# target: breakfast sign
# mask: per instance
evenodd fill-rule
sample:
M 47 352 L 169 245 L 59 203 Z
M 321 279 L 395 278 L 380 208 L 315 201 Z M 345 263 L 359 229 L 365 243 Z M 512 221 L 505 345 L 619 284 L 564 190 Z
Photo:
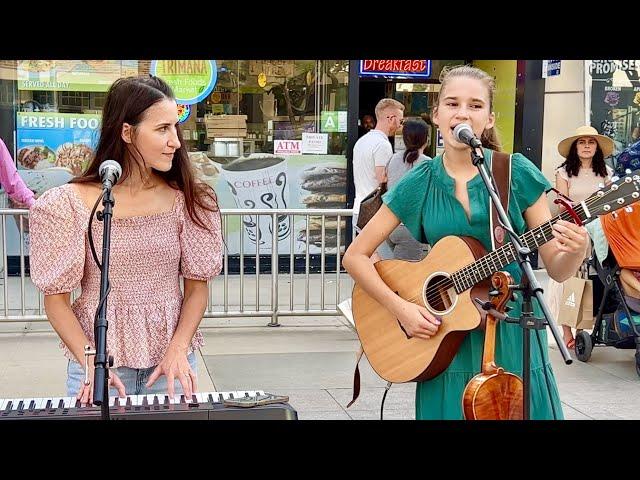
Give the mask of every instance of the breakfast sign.
M 410 78 L 414 77 L 419 78 L 429 78 L 431 75 L 431 60 L 397 60 L 379 59 L 377 60 L 361 60 L 359 72 L 360 76 L 370 76 L 401 77 Z

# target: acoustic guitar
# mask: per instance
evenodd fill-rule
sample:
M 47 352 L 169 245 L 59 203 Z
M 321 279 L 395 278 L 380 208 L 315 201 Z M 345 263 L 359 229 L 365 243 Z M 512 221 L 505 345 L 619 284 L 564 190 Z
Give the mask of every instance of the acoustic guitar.
M 507 371 L 495 363 L 495 333 L 497 320 L 490 310 L 486 315 L 485 336 L 481 372 L 473 377 L 466 386 L 463 393 L 462 404 L 463 415 L 466 420 L 523 420 L 523 382 L 520 377 Z M 491 280 L 493 288 L 493 297 L 490 301 L 495 311 L 503 313 L 511 294 L 510 286 L 516 285 L 509 273 L 500 271 L 493 274 Z
M 353 290 L 352 302 L 355 326 L 364 351 L 372 367 L 381 378 L 394 383 L 429 380 L 447 368 L 468 332 L 482 327 L 487 313 L 473 301 L 477 298 L 485 300 L 490 287 L 489 277 L 517 259 L 517 253 L 510 242 L 488 254 L 479 240 L 469 237 L 447 236 L 438 241 L 423 260 L 416 262 L 397 260 L 383 260 L 376 263 L 375 268 L 386 285 L 404 299 L 422 306 L 442 319 L 437 334 L 426 340 L 408 336 L 395 316 L 356 283 Z M 552 225 L 561 219 L 580 224 L 592 221 L 599 215 L 611 212 L 637 201 L 640 196 L 640 169 L 601 189 L 574 207 L 574 211 L 567 211 L 521 235 L 520 241 L 533 251 L 553 238 Z

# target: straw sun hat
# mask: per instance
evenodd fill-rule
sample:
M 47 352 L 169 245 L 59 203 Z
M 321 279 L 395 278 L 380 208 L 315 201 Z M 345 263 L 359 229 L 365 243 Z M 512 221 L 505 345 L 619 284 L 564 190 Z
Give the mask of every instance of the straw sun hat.
M 574 135 L 564 139 L 558 144 L 558 150 L 561 156 L 565 158 L 568 156 L 572 143 L 577 139 L 581 137 L 592 137 L 596 140 L 602 151 L 605 158 L 611 155 L 614 149 L 614 143 L 612 139 L 606 136 L 600 135 L 594 127 L 588 126 L 582 126 L 577 128 Z

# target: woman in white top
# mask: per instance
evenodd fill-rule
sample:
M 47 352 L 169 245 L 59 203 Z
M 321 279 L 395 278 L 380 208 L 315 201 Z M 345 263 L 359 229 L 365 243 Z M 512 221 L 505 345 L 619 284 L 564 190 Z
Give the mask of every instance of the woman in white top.
M 609 183 L 614 170 L 605 163 L 604 158 L 610 156 L 614 149 L 614 141 L 608 137 L 598 134 L 597 130 L 590 126 L 582 126 L 577 129 L 574 135 L 564 139 L 558 145 L 558 151 L 566 160 L 556 169 L 556 189 L 564 195 L 570 198 L 574 205 L 581 202 L 600 189 L 602 185 Z M 551 280 L 548 287 L 549 299 L 549 305 L 556 317 L 558 315 L 563 288 L 563 284 Z M 574 348 L 575 342 L 571 327 L 563 324 L 563 337 L 568 348 Z M 590 242 L 585 253 L 585 258 L 590 255 Z M 566 209 L 561 205 L 560 212 Z M 557 321 L 562 324 L 562 318 Z

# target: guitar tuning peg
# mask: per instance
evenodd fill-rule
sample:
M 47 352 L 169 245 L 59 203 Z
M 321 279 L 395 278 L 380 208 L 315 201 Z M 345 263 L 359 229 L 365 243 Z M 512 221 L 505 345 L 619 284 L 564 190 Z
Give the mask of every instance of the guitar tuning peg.
M 628 213 L 632 213 L 633 211 L 633 207 L 631 206 L 627 206 L 626 208 L 625 206 L 625 211 Z
M 611 215 L 614 220 L 618 218 L 618 212 L 616 211 L 612 212 L 611 211 Z
M 605 187 L 605 184 L 602 182 L 601 181 L 598 185 L 598 188 L 601 189 Z
M 620 177 L 616 175 L 617 176 L 612 176 L 611 179 L 612 182 L 617 182 L 620 178 Z
M 632 172 L 632 170 L 628 168 L 626 169 L 625 170 L 625 174 L 631 174 Z

